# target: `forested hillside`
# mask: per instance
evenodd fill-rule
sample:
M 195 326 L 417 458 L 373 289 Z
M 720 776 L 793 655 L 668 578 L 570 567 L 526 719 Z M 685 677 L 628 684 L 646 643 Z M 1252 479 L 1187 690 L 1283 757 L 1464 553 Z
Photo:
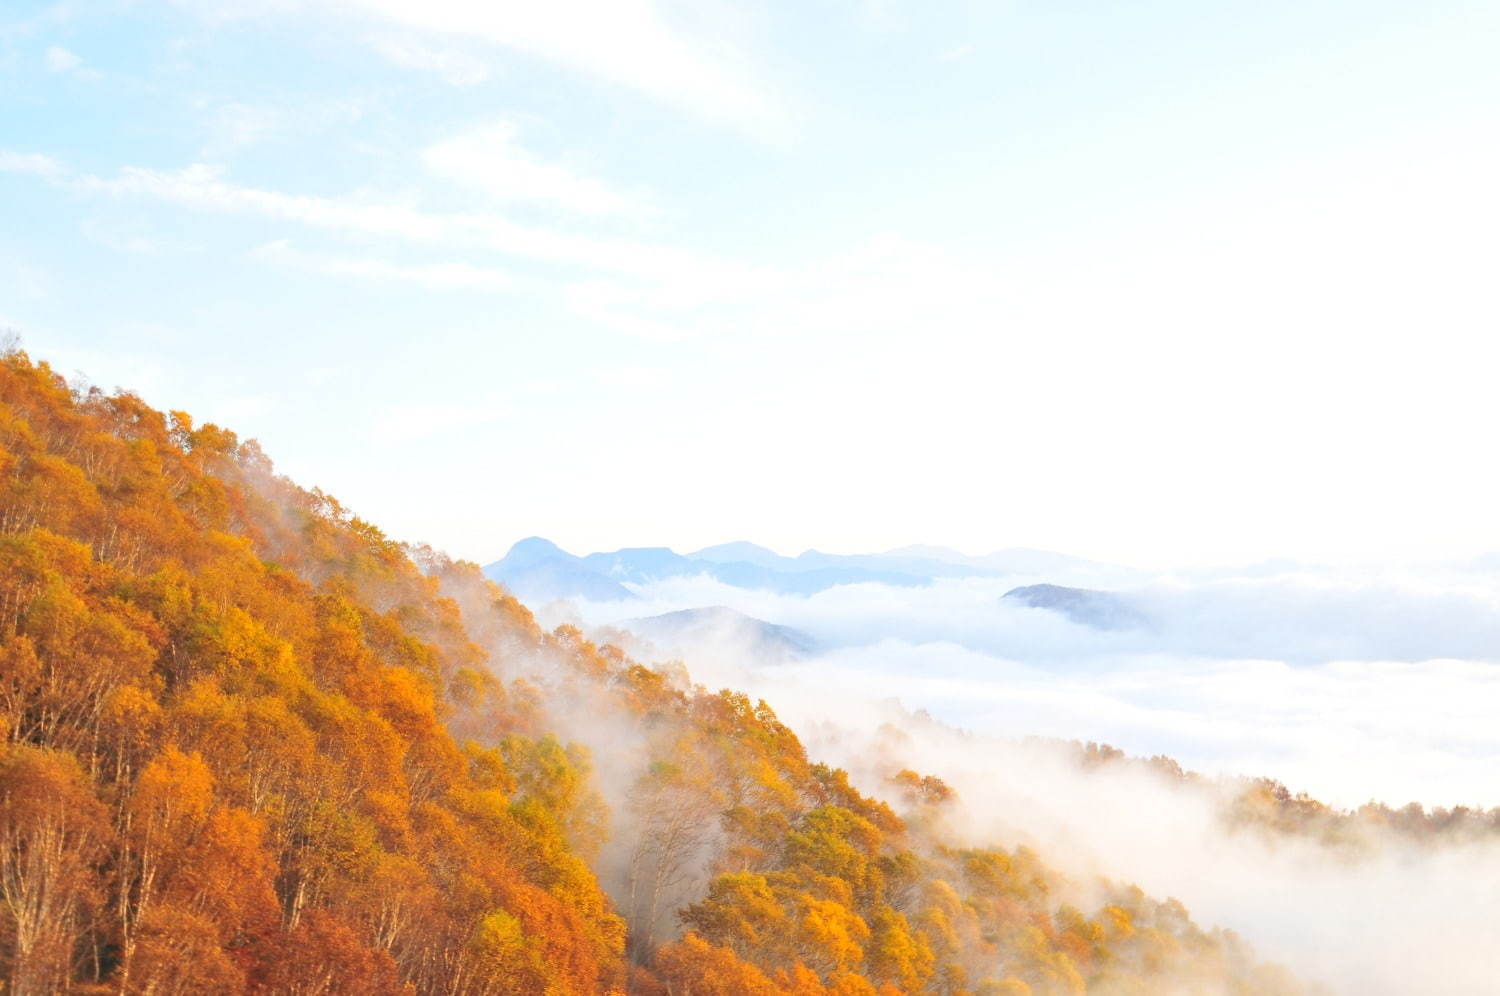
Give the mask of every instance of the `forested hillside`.
M 9 993 L 510 993 L 771 994 L 1277 993 L 1298 991 L 1283 971 L 1258 964 L 1231 933 L 1196 927 L 1180 904 L 1113 883 L 1070 881 L 1027 848 L 971 847 L 946 828 L 958 800 L 940 780 L 901 770 L 880 786 L 852 786 L 845 772 L 815 763 L 767 704 L 695 686 L 679 667 L 647 668 L 567 627 L 544 633 L 522 605 L 467 565 L 394 543 L 323 494 L 277 477 L 258 447 L 221 428 L 154 411 L 134 396 L 79 389 L 15 351 L 0 366 L 0 962 Z
M 1344 861 L 1356 858 L 1362 853 L 1373 852 L 1394 840 L 1430 848 L 1485 841 L 1500 837 L 1500 807 L 1482 808 L 1462 806 L 1427 808 L 1415 801 L 1399 808 L 1373 800 L 1351 810 L 1330 806 L 1302 792 L 1294 793 L 1285 785 L 1271 778 L 1240 777 L 1219 783 L 1184 769 L 1171 757 L 1133 758 L 1110 745 L 1074 742 L 1067 744 L 1084 770 L 1122 768 L 1148 771 L 1174 787 L 1213 793 L 1223 800 L 1221 817 L 1228 831 L 1261 833 L 1270 839 L 1305 838 L 1339 850 Z

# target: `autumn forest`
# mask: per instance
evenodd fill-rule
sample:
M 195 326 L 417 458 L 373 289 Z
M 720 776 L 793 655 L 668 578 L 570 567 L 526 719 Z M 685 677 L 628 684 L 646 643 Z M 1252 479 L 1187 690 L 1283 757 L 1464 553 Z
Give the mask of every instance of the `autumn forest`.
M 0 963 L 7 993 L 409 993 L 675 996 L 933 994 L 948 996 L 1101 993 L 1288 993 L 1304 991 L 1288 972 L 1259 960 L 1231 931 L 1196 922 L 1180 902 L 1118 882 L 1063 875 L 1034 847 L 967 839 L 952 819 L 964 800 L 940 779 L 893 762 L 877 784 L 854 784 L 847 772 L 815 761 L 769 703 L 698 685 L 679 664 L 638 661 L 567 626 L 544 632 L 527 608 L 469 564 L 394 543 L 331 496 L 280 477 L 258 445 L 181 412 L 159 413 L 133 395 L 80 388 L 13 349 L 0 365 Z M 1362 818 L 1399 822 L 1399 814 L 1338 814 L 1269 783 L 1248 784 L 1236 818 L 1287 833 L 1349 834 Z M 1092 745 L 1078 748 L 1080 767 L 1135 763 Z M 1462 814 L 1471 833 L 1494 832 L 1490 814 Z

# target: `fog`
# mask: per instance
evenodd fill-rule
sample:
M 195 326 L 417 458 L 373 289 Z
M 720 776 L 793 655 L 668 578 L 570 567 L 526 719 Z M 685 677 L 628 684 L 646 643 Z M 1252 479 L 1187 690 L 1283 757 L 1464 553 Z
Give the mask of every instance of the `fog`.
M 1251 942 L 1259 955 L 1286 964 L 1302 977 L 1343 993 L 1478 993 L 1495 991 L 1493 959 L 1500 915 L 1500 847 L 1492 842 L 1427 848 L 1391 838 L 1369 851 L 1345 852 L 1308 840 L 1226 831 L 1216 791 L 1188 792 L 1144 771 L 1108 768 L 1085 771 L 1052 746 L 970 736 L 887 709 L 865 716 L 862 727 L 881 719 L 903 731 L 870 734 L 816 720 L 817 700 L 785 696 L 789 721 L 809 730 L 810 750 L 850 769 L 861 783 L 877 787 L 892 764 L 909 764 L 942 777 L 958 790 L 961 801 L 955 827 L 973 842 L 1029 843 L 1048 861 L 1079 876 L 1099 875 L 1139 885 L 1153 896 L 1181 898 L 1199 924 L 1231 927 Z
M 1143 619 L 1138 625 L 1106 630 L 1001 597 L 1024 578 L 942 580 L 916 588 L 850 584 L 803 598 L 736 589 L 705 578 L 681 578 L 634 587 L 637 599 L 613 603 L 559 602 L 538 608 L 544 622 L 578 621 L 648 661 L 682 658 L 697 681 L 761 696 L 803 737 L 813 757 L 846 767 L 864 790 L 881 794 L 885 778 L 902 766 L 939 776 L 959 791 L 952 829 L 976 843 L 1029 844 L 1084 886 L 1096 875 L 1139 885 L 1153 896 L 1180 898 L 1200 924 L 1234 928 L 1264 956 L 1340 993 L 1493 993 L 1493 953 L 1500 939 L 1500 846 L 1485 840 L 1420 844 L 1391 835 L 1362 848 L 1337 848 L 1314 839 L 1229 829 L 1223 807 L 1236 775 L 1272 777 L 1327 803 L 1352 808 L 1366 801 L 1488 807 L 1500 804 L 1500 668 L 1492 662 L 1500 645 L 1500 581 L 1483 571 L 1454 569 L 1354 573 L 1305 569 L 1105 578 Z M 610 629 L 632 618 L 715 604 L 803 632 L 818 648 L 796 659 L 766 662 L 738 628 L 657 646 Z M 1060 745 L 1027 737 L 1104 741 L 1137 756 L 1168 755 L 1208 780 L 1187 788 L 1132 765 L 1085 769 Z
M 543 617 L 600 626 L 691 607 L 720 605 L 807 634 L 819 649 L 801 660 L 773 665 L 755 660 L 736 640 L 696 639 L 645 648 L 659 656 L 680 656 L 703 681 L 717 673 L 733 688 L 759 680 L 787 688 L 854 689 L 870 700 L 892 699 L 972 731 L 1016 737 L 1035 735 L 1106 742 L 1135 755 L 1167 754 L 1197 772 L 1270 776 L 1329 803 L 1352 807 L 1367 802 L 1500 806 L 1500 725 L 1500 666 L 1500 577 L 1459 570 L 1363 575 L 1305 570 L 1266 576 L 1139 578 L 1114 590 L 1145 618 L 1142 626 L 1104 630 L 1001 597 L 1024 579 L 965 578 L 909 588 L 870 584 L 840 586 L 804 598 L 736 588 L 705 578 L 679 578 L 637 587 L 639 598 L 627 602 L 561 603 L 541 607 Z

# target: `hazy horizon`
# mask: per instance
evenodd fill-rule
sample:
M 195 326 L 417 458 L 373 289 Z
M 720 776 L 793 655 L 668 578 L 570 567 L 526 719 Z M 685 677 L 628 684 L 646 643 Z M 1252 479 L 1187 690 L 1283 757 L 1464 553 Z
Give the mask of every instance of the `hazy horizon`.
M 1490 384 L 1500 153 L 1491 119 L 1500 94 L 1496 12 L 1482 5 L 1319 2 L 1211 10 L 1180 0 L 1138 9 L 867 3 L 740 8 L 714 3 L 492 7 L 449 0 L 21 2 L 0 15 L 0 143 L 0 317 L 39 358 L 261 440 L 288 474 L 320 485 L 393 535 L 485 562 L 521 530 L 591 551 L 647 540 L 689 550 L 741 534 L 780 549 L 877 550 L 919 540 L 969 550 L 1029 547 L 1152 567 L 1260 561 L 1446 561 L 1500 549 L 1493 504 L 1500 475 L 1481 455 L 1497 413 Z M 593 514 L 599 487 L 612 491 L 610 516 Z

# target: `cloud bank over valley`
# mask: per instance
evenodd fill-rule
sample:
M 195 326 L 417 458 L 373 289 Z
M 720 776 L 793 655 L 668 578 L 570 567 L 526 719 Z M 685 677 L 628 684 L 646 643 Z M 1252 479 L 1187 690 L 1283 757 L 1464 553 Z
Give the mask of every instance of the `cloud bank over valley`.
M 694 681 L 762 696 L 803 737 L 814 757 L 843 767 L 875 792 L 900 766 L 938 775 L 957 790 L 962 806 L 948 816 L 971 840 L 1021 842 L 1053 856 L 1082 881 L 1100 874 L 1182 900 L 1207 922 L 1231 926 L 1264 954 L 1341 993 L 1484 992 L 1492 977 L 1483 958 L 1500 905 L 1489 886 L 1500 874 L 1500 849 L 1488 835 L 1422 842 L 1377 828 L 1346 839 L 1314 832 L 1262 833 L 1233 823 L 1249 778 L 1270 777 L 1334 807 L 1353 811 L 1367 802 L 1486 808 L 1500 804 L 1500 738 L 1491 719 L 1500 709 L 1500 576 L 1486 563 L 1357 572 L 1289 563 L 1159 574 L 1032 551 L 1010 551 L 980 558 L 921 548 L 851 558 L 809 553 L 791 559 L 742 542 L 682 555 L 660 548 L 575 556 L 532 538 L 486 572 L 526 593 L 544 624 L 574 623 L 646 662 L 684 661 Z M 1140 758 L 1165 754 L 1202 779 L 1179 781 L 1137 764 L 1079 767 L 1079 752 L 1064 741 L 1104 742 Z
M 631 631 L 648 639 L 644 657 L 682 657 L 700 680 L 734 686 L 756 683 L 782 690 L 773 702 L 801 695 L 895 701 L 981 735 L 1044 736 L 1105 742 L 1138 756 L 1165 754 L 1201 773 L 1273 777 L 1328 802 L 1352 808 L 1372 799 L 1399 804 L 1494 806 L 1500 802 L 1500 736 L 1490 719 L 1500 707 L 1500 575 L 1487 563 L 1360 572 L 1292 564 L 1157 574 L 1026 550 L 980 558 L 920 550 L 850 558 L 812 553 L 790 559 L 741 543 L 682 556 L 659 548 L 575 557 L 532 539 L 487 570 L 530 600 L 546 620 Z M 711 608 L 729 610 L 742 618 L 717 627 L 702 619 L 684 628 L 635 621 Z M 777 630 L 795 634 L 787 646 Z

